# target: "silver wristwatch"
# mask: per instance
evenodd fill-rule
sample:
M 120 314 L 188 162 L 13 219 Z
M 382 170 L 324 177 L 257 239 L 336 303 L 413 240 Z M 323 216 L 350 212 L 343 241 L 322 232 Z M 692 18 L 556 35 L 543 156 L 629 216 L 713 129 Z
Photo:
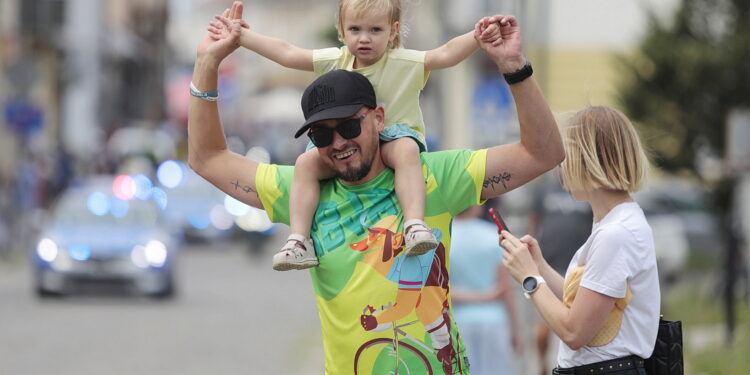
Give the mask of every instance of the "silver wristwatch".
M 535 292 L 540 286 L 546 282 L 541 276 L 527 276 L 522 283 L 522 287 L 524 292 L 524 296 L 528 299 L 531 299 L 531 294 Z

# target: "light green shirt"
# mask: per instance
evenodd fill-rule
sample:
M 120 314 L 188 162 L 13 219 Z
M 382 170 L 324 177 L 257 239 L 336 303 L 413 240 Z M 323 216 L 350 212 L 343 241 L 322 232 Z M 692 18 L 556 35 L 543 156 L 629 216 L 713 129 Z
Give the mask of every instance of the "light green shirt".
M 468 375 L 465 348 L 452 317 L 449 290 L 449 261 L 452 217 L 469 206 L 481 203 L 482 182 L 485 177 L 487 151 L 458 150 L 420 153 L 426 185 L 425 220 L 436 234 L 440 246 L 422 255 L 406 257 L 403 252 L 403 215 L 394 190 L 394 171 L 388 168 L 370 182 L 355 186 L 348 186 L 335 179 L 321 181 L 320 202 L 314 217 L 311 235 L 320 264 L 310 270 L 321 324 L 327 375 L 351 374 L 366 375 L 395 373 L 397 365 L 399 374 L 442 374 L 443 365 L 432 342 L 432 331 L 443 326 L 448 329 L 453 355 L 449 360 L 454 374 Z M 289 223 L 289 196 L 294 172 L 293 167 L 261 164 L 256 173 L 257 192 L 271 220 L 275 222 Z M 361 323 L 361 315 L 371 313 L 366 306 L 372 306 L 383 330 L 366 330 Z M 400 327 L 397 358 L 392 340 L 394 336 L 393 324 Z
M 420 134 L 424 143 L 425 131 L 424 123 L 419 103 L 419 96 L 429 76 L 429 71 L 424 70 L 425 52 L 401 48 L 388 50 L 380 60 L 374 64 L 365 68 L 353 69 L 354 57 L 344 45 L 339 48 L 330 48 L 314 50 L 313 55 L 314 72 L 317 76 L 333 70 L 343 69 L 359 73 L 367 77 L 374 87 L 378 104 L 384 107 L 386 116 L 385 121 L 386 127 L 395 124 L 401 124 L 406 125 Z

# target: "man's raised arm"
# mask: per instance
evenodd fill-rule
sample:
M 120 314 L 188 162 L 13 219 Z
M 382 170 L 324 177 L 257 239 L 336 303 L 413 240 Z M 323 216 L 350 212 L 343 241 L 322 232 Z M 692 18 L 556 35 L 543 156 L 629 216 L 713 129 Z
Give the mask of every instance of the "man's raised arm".
M 193 170 L 217 187 L 240 201 L 259 208 L 263 208 L 256 191 L 255 175 L 258 163 L 228 150 L 219 115 L 215 92 L 218 86 L 218 68 L 222 60 L 238 48 L 241 25 L 242 6 L 241 2 L 234 2 L 230 11 L 230 21 L 224 20 L 226 37 L 217 39 L 207 35 L 201 42 L 198 48 L 192 81 L 194 91 L 189 103 L 188 132 L 188 163 Z
M 520 126 L 520 142 L 492 147 L 488 151 L 482 198 L 491 198 L 516 188 L 528 182 L 562 162 L 565 157 L 561 138 L 554 118 L 548 105 L 532 75 L 526 75 L 531 72 L 521 49 L 521 33 L 517 20 L 512 16 L 497 15 L 482 20 L 476 25 L 475 32 L 480 46 L 497 65 L 499 72 L 505 74 L 516 105 Z M 493 43 L 484 43 L 478 37 L 485 26 L 496 21 L 500 26 L 501 38 Z M 514 78 L 520 80 L 513 84 Z

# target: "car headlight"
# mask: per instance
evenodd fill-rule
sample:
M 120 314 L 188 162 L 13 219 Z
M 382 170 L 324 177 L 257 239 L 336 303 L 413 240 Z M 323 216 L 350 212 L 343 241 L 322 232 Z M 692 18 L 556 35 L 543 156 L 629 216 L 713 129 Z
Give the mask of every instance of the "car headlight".
M 147 243 L 145 250 L 145 257 L 148 263 L 153 267 L 160 267 L 164 265 L 166 261 L 167 257 L 167 250 L 165 244 L 157 240 L 152 240 Z
M 53 262 L 58 255 L 59 251 L 57 244 L 49 238 L 44 238 L 40 240 L 36 248 L 37 254 L 41 259 L 47 262 Z
M 72 245 L 67 248 L 68 253 L 72 259 L 81 262 L 87 261 L 91 257 L 92 253 L 91 248 L 85 245 Z
M 145 246 L 139 245 L 135 246 L 131 252 L 131 260 L 136 266 L 141 268 L 154 267 L 162 267 L 166 263 L 167 255 L 167 250 L 165 245 L 161 241 L 155 240 L 151 240 Z

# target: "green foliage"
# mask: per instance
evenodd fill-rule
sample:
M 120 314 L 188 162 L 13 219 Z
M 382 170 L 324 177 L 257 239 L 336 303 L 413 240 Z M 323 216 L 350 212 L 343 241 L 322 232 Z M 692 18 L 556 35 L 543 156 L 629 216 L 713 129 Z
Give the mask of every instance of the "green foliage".
M 724 313 L 720 295 L 716 293 L 717 285 L 707 274 L 694 273 L 672 289 L 668 289 L 669 293 L 663 295 L 663 311 L 666 319 L 677 319 L 683 321 L 684 360 L 687 374 L 723 375 L 728 374 L 746 374 L 750 366 L 750 357 L 746 354 L 750 344 L 750 312 L 747 299 L 739 299 L 736 308 L 739 323 L 735 332 L 735 339 L 729 344 L 726 340 L 726 332 L 723 323 Z
M 620 89 L 620 101 L 625 111 L 636 124 L 657 165 L 668 172 L 687 171 L 700 178 L 695 155 L 700 150 L 708 151 L 715 155 L 724 155 L 725 123 L 728 113 L 733 107 L 750 107 L 750 13 L 750 2 L 746 0 L 684 0 L 672 23 L 661 22 L 651 15 L 646 37 L 641 42 L 639 55 L 631 58 L 622 58 L 623 84 Z

